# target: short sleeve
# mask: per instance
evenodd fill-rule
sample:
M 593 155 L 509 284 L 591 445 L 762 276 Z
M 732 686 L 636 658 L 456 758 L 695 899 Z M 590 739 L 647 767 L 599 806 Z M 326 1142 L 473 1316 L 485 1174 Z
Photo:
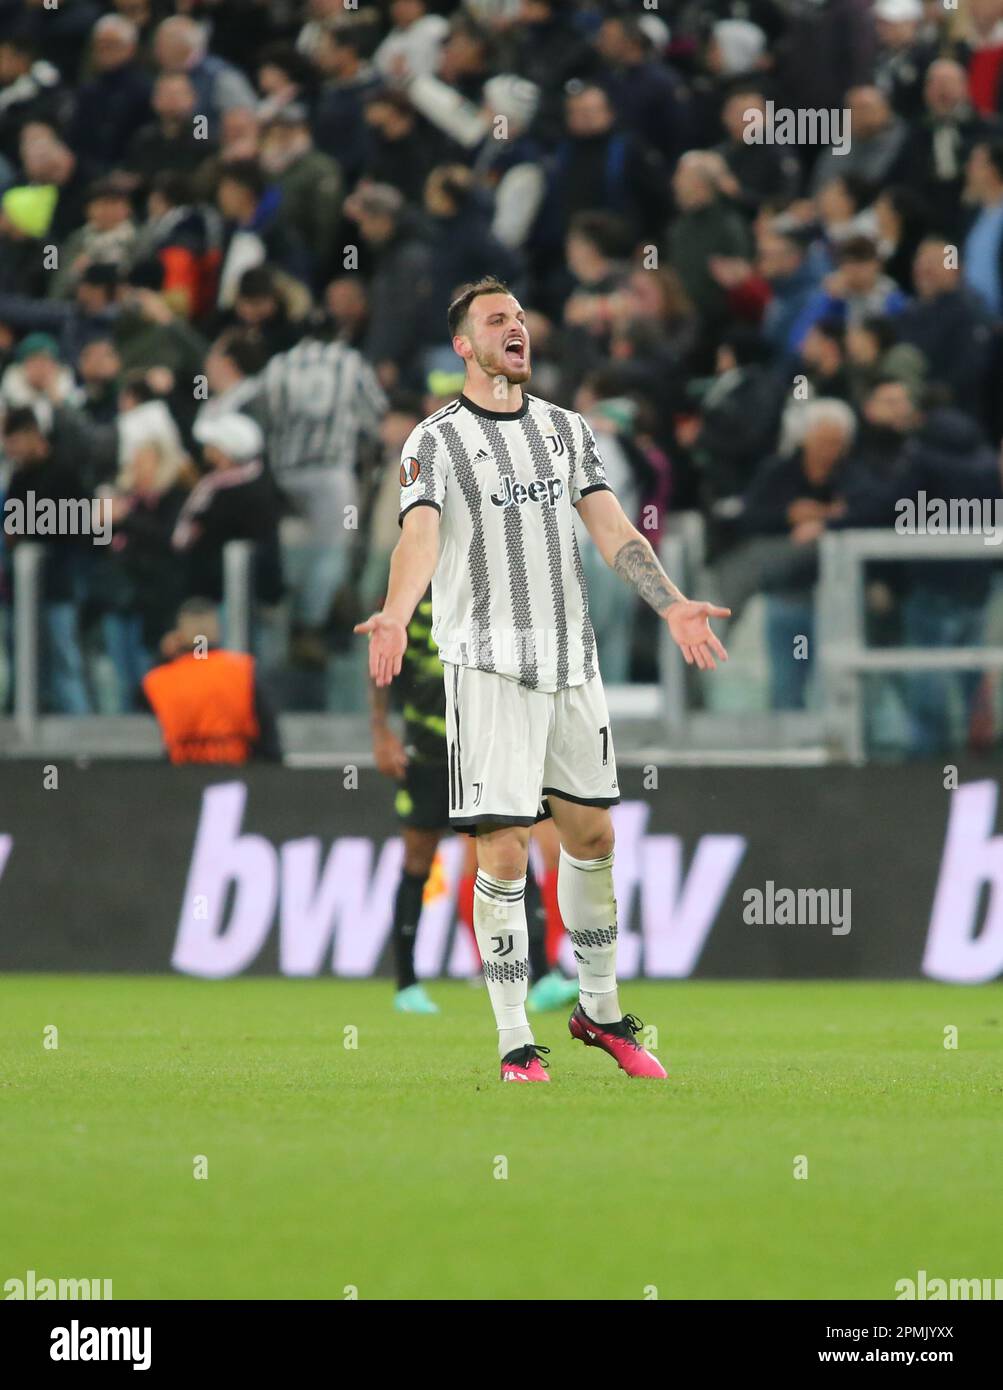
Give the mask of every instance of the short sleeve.
M 584 497 L 597 490 L 611 490 L 606 475 L 605 466 L 599 451 L 593 432 L 585 419 L 579 416 L 582 433 L 582 447 L 578 458 L 573 465 L 571 476 L 571 503 L 576 504 Z
M 446 491 L 446 470 L 441 443 L 435 434 L 419 425 L 409 436 L 402 450 L 400 470 L 400 506 L 398 522 L 402 524 L 404 516 L 415 507 L 423 505 L 432 506 L 441 513 Z

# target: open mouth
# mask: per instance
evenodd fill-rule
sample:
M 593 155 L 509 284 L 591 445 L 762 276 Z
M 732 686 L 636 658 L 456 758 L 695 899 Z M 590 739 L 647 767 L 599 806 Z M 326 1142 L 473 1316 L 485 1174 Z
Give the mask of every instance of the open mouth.
M 506 341 L 504 348 L 505 359 L 513 366 L 525 366 L 526 354 L 526 344 L 521 338 L 513 337 Z

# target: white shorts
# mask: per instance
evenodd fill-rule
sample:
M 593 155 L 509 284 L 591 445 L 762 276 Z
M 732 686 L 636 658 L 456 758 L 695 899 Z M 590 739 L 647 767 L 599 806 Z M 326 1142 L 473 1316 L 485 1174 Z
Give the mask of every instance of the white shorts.
M 444 663 L 450 809 L 450 824 L 455 829 L 473 831 L 479 826 L 532 825 L 550 814 L 545 799 L 550 793 L 579 804 L 608 807 L 620 801 L 610 722 L 600 675 L 583 684 L 556 692 L 539 692 L 522 686 L 515 680 L 476 668 Z

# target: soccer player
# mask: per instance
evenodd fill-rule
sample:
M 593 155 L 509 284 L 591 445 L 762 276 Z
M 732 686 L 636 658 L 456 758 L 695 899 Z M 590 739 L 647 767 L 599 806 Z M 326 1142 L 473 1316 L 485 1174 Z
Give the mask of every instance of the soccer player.
M 666 575 L 648 542 L 630 522 L 609 487 L 592 432 L 583 417 L 530 395 L 531 352 L 525 312 L 503 283 L 490 278 L 462 288 L 448 309 L 452 347 L 466 364 L 463 395 L 415 427 L 402 450 L 400 525 L 384 608 L 354 629 L 370 637 L 370 673 L 378 686 L 386 686 L 401 670 L 410 618 L 432 580 L 433 631 L 445 672 L 451 826 L 476 835 L 475 929 L 498 1033 L 502 1081 L 549 1081 L 527 1017 L 528 939 L 524 900 L 530 827 L 549 809 L 561 840 L 558 901 L 578 961 L 579 1001 L 568 1024 L 574 1038 L 604 1050 L 631 1076 L 665 1078 L 663 1066 L 636 1041 L 642 1023 L 620 1007 L 615 969 L 617 922 L 613 880 L 613 835 L 609 809 L 619 798 L 614 750 L 573 521 L 575 507 L 606 563 L 663 618 L 687 662 L 708 670 L 727 655 L 708 622 L 729 610 L 686 599 Z

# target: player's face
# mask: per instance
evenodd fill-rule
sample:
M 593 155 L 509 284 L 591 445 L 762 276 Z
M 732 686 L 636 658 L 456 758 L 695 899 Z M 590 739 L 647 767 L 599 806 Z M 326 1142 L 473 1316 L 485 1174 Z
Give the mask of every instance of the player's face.
M 530 344 L 525 313 L 513 295 L 481 295 L 473 301 L 467 314 L 467 331 L 463 336 L 468 340 L 472 357 L 488 377 L 502 376 L 511 384 L 527 383 L 531 375 Z

